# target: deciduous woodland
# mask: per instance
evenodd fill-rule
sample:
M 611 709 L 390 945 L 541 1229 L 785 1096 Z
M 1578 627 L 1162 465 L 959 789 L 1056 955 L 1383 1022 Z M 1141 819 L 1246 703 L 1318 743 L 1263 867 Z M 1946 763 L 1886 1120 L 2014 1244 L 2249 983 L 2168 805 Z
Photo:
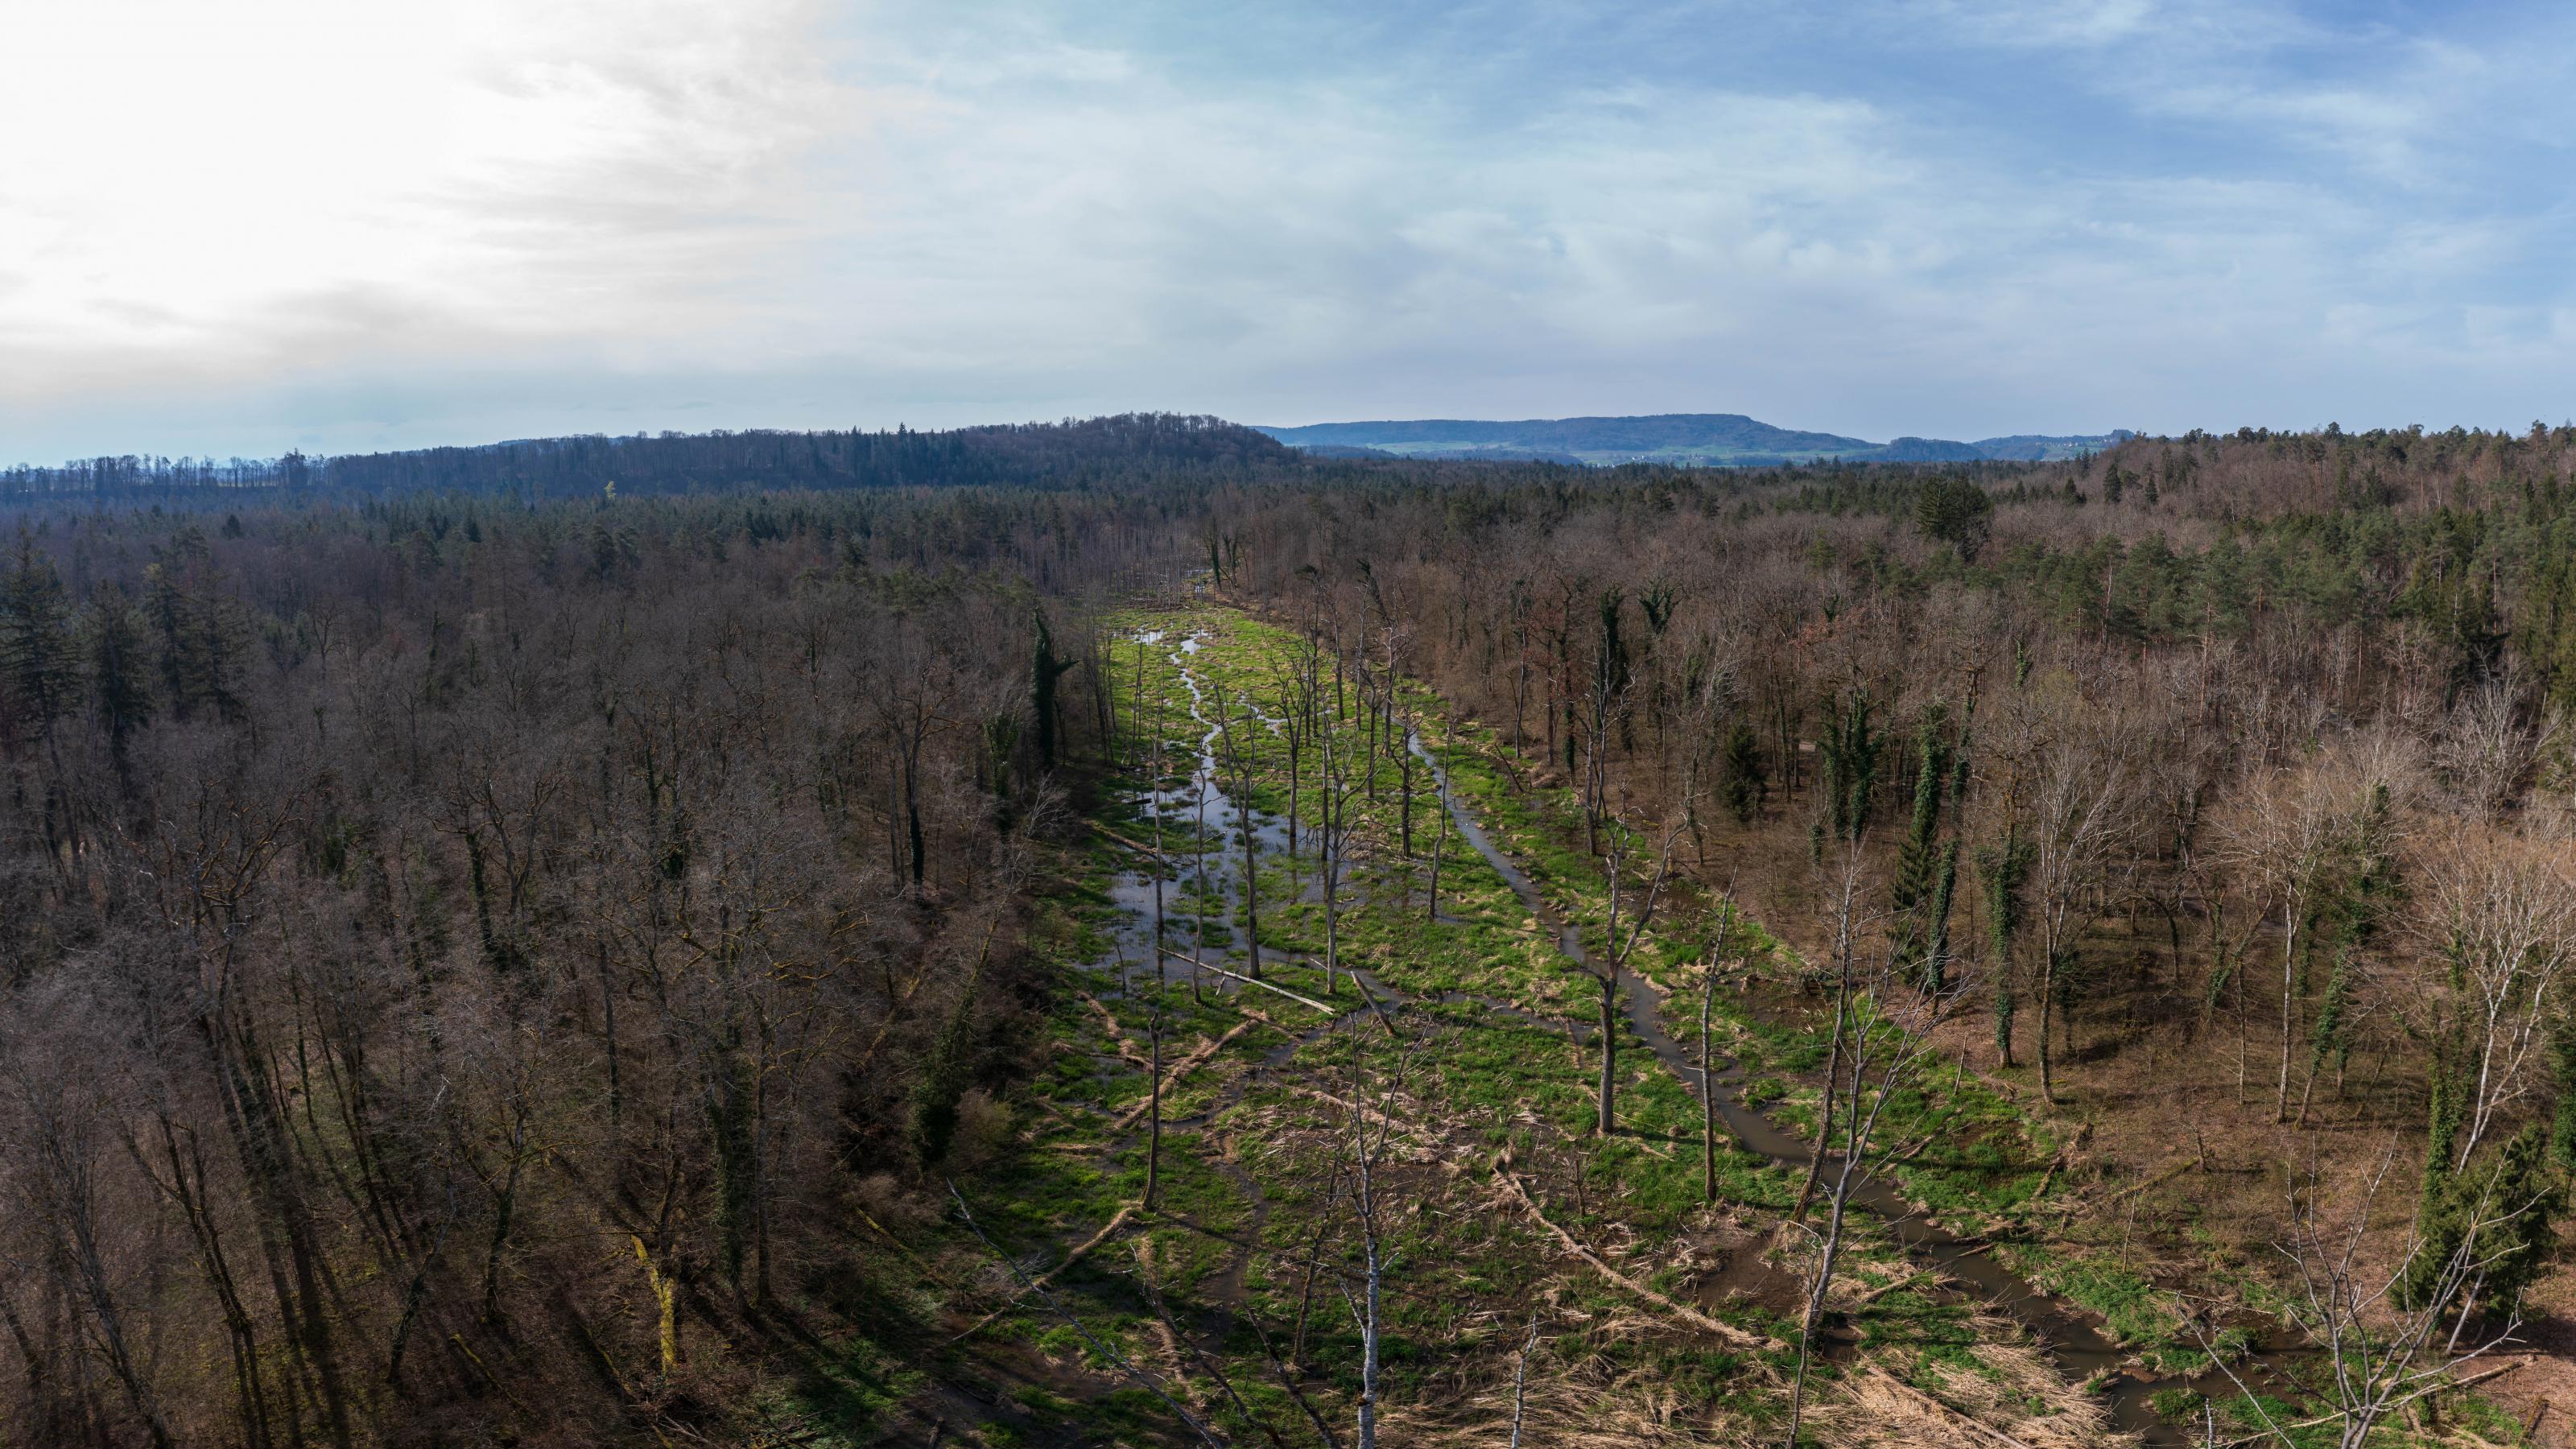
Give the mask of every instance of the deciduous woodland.
M 213 464 L 118 458 L 0 477 L 0 1445 L 2437 1444 L 2568 1442 L 2576 1284 L 2558 1256 L 2576 1128 L 2576 430 L 2144 437 L 2074 463 L 1713 470 L 1309 459 L 1216 420 L 1141 417 L 1003 430 L 562 440 L 367 458 Z

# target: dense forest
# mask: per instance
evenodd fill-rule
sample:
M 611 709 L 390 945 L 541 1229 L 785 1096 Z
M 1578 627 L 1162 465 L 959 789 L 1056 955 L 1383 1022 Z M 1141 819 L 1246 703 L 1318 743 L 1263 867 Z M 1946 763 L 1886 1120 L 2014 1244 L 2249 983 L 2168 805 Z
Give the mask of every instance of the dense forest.
M 129 457 L 0 476 L 0 1444 L 1195 1443 L 1667 1443 L 2560 1442 L 2576 1284 L 2557 1262 L 2576 1090 L 2576 430 L 2188 434 L 2063 462 L 1729 470 L 1310 458 L 1213 419 L 1134 417 L 1021 428 L 567 440 L 222 466 Z M 1719 1097 L 1808 1144 L 1803 1164 L 1721 1142 Z M 1990 1260 L 2061 1318 L 2006 1314 L 1974 1292 Z M 1866 1192 L 1875 1178 L 1949 1233 L 1936 1253 Z M 2089 1378 L 2069 1347 L 2080 1317 L 2109 1355 Z

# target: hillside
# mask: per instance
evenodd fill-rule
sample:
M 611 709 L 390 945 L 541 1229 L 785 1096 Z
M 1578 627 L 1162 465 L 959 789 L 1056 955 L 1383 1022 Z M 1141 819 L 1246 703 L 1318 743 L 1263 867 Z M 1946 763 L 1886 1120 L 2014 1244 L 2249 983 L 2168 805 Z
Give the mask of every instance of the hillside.
M 1521 421 L 1419 420 L 1330 423 L 1291 427 L 1257 426 L 1257 430 L 1292 446 L 1309 450 L 1365 449 L 1411 457 L 1567 461 L 1610 464 L 1645 461 L 1698 466 L 1760 466 L 1831 459 L 1878 462 L 1928 462 L 2059 459 L 2102 450 L 2131 435 L 2123 429 L 2102 435 L 2011 435 L 1971 443 L 1906 436 L 1884 444 L 1830 433 L 1784 429 L 1741 414 L 1667 414 Z

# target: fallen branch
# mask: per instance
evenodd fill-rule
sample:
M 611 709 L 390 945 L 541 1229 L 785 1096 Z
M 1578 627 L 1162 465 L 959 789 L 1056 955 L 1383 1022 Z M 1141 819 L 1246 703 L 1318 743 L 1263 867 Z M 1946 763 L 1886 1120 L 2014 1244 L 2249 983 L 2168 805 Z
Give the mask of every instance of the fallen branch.
M 1177 953 L 1168 953 L 1174 959 L 1227 978 L 1266 990 L 1329 1014 L 1338 1014 L 1331 1005 L 1287 990 L 1267 981 L 1241 974 L 1220 966 L 1200 961 L 1194 957 Z
M 1138 1051 L 1124 1034 L 1124 1029 L 1109 1010 L 1095 997 L 1087 992 L 1078 993 L 1098 1018 L 1104 1032 L 1116 1047 L 1120 1057 L 1134 1065 L 1150 1068 L 1150 1059 L 1143 1053 Z
M 1875 1366 L 1868 1370 L 1869 1377 L 1897 1394 L 1945 1419 L 1953 1420 L 1973 1430 L 2006 1449 L 2030 1449 L 2029 1445 L 1924 1392 L 1904 1383 Z
M 1310 1097 L 1358 1115 L 1364 1122 L 1373 1113 L 1382 1124 L 1401 1132 L 1409 1138 L 1439 1142 L 1445 1140 L 1444 1134 L 1427 1133 L 1419 1126 L 1379 1108 L 1353 1102 L 1319 1089 L 1296 1083 L 1286 1083 L 1283 1088 L 1292 1093 Z
M 1147 1098 L 1132 1106 L 1112 1123 L 1112 1131 L 1125 1129 L 1149 1108 L 1162 1092 L 1169 1092 L 1190 1072 L 1195 1070 L 1233 1040 L 1257 1023 L 1248 1020 L 1239 1022 L 1214 1041 L 1204 1041 L 1176 1063 L 1166 1072 L 1159 1089 L 1149 1092 Z
M 2061 1149 L 2051 1162 L 2029 1200 L 2031 1204 L 2036 1205 L 2044 1198 L 2055 1177 L 2068 1159 L 2066 1149 Z
M 1936 1276 L 1933 1269 L 1924 1268 L 1905 1273 L 1880 1286 L 1871 1289 L 1859 1296 L 1854 1302 L 1855 1307 L 1868 1305 L 1881 1297 L 1929 1277 Z
M 1110 840 L 1162 863 L 1169 863 L 1169 858 L 1155 847 L 1130 838 L 1095 821 L 1093 827 L 1097 833 Z
M 1742 1348 L 1766 1349 L 1778 1346 L 1773 1339 L 1726 1324 L 1691 1306 L 1683 1304 L 1623 1274 L 1544 1215 L 1514 1174 L 1502 1169 L 1495 1174 L 1524 1209 L 1556 1238 L 1562 1247 L 1619 1286 L 1694 1326 Z
M 951 1181 L 947 1186 L 967 1226 L 992 1254 L 1001 1260 L 1012 1275 L 1037 1293 L 1058 1316 L 1066 1320 L 1103 1358 L 1115 1363 L 1140 1385 L 1152 1393 L 1168 1407 L 1205 1443 L 1216 1449 L 1225 1449 L 1225 1441 L 1214 1435 L 1157 1383 L 1111 1346 L 1103 1342 L 1077 1317 L 1063 1309 L 1041 1285 L 1029 1281 L 1012 1259 L 998 1248 L 975 1221 L 962 1196 Z
M 1117 1232 L 1130 1219 L 1133 1208 L 1123 1204 L 1105 1226 L 1090 1238 L 1070 1251 L 1056 1266 L 1029 1283 L 1029 1287 L 1041 1291 L 1060 1274 L 1073 1266 Z M 952 1345 L 974 1335 L 1017 1306 L 1026 1294 L 1022 1292 L 949 1340 Z
M 2432 1384 L 2386 1406 L 2389 1410 L 2408 1408 L 2421 1399 L 2475 1386 L 2525 1367 L 2525 1361 L 2517 1360 L 2460 1380 Z M 2288 1430 L 2311 1428 L 2349 1419 L 2350 1413 L 2339 1411 L 2280 1426 Z M 2225 1441 L 2219 1449 L 2238 1449 L 2279 1435 L 2268 1430 Z
M 2185 1158 L 2153 1177 L 2113 1194 L 2103 1202 L 2107 1205 L 2143 1193 L 2190 1170 L 2199 1165 L 2194 1159 Z

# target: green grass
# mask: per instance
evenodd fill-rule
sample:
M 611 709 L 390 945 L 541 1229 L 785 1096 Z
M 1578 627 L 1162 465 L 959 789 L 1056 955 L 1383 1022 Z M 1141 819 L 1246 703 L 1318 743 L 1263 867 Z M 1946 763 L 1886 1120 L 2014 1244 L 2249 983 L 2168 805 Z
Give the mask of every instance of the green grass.
M 1678 1293 L 1677 1248 L 1711 1221 L 1701 1184 L 1699 1103 L 1619 1018 L 1618 1136 L 1593 1138 L 1595 985 L 1559 954 L 1551 930 L 1454 831 L 1443 838 L 1430 771 L 1412 765 L 1414 855 L 1401 851 L 1407 766 L 1383 750 L 1355 811 L 1362 849 L 1344 889 L 1340 955 L 1412 1001 L 1404 1029 L 1420 1043 L 1403 1069 L 1415 1116 L 1452 1129 L 1403 1170 L 1405 1208 L 1386 1219 L 1390 1290 L 1382 1349 L 1389 1402 L 1455 1393 L 1461 1372 L 1516 1348 L 1529 1303 L 1546 1287 L 1558 1352 L 1613 1380 L 1638 1372 L 1679 1402 L 1773 1422 L 1778 1382 L 1684 1334 L 1587 1335 L 1580 1324 L 1634 1319 L 1641 1305 L 1593 1273 L 1568 1267 L 1533 1223 L 1494 1206 L 1490 1167 L 1505 1151 L 1555 1221 Z M 1371 1021 L 1316 1036 L 1277 1071 L 1255 1070 L 1289 1033 L 1316 1030 L 1326 1014 L 1264 992 L 1213 991 L 1194 1001 L 1178 963 L 1161 1003 L 1166 1065 L 1260 1011 L 1267 1017 L 1166 1093 L 1160 1211 L 1056 1280 L 1059 1302 L 1126 1355 L 1165 1371 L 1134 1245 L 1148 1243 L 1171 1311 L 1184 1325 L 1233 1324 L 1207 1347 L 1257 1414 L 1301 1444 L 1313 1434 L 1273 1378 L 1247 1314 L 1284 1341 L 1303 1317 L 1312 1397 L 1344 1420 L 1357 1389 L 1358 1333 L 1337 1291 L 1307 1292 L 1304 1268 L 1323 1219 L 1327 1261 L 1351 1251 L 1328 1151 L 1342 1111 L 1313 1094 L 1367 1091 L 1396 1072 L 1397 1044 Z M 1031 939 L 1060 981 L 1008 1092 L 1019 1140 L 962 1187 L 993 1238 L 1032 1272 L 1052 1267 L 1144 1189 L 1143 1123 L 1111 1128 L 1148 1094 L 1143 1071 L 1116 1054 L 1102 1014 L 1141 1052 L 1151 1004 L 1119 990 L 1110 885 L 1139 858 L 1096 838 L 1049 897 Z M 1945 1220 L 2017 1231 L 2016 1266 L 2106 1320 L 2123 1342 L 2174 1350 L 2153 1286 L 2111 1259 L 2050 1245 L 2033 1228 L 2030 1199 L 2057 1147 L 2051 1130 L 1977 1079 L 1938 1071 L 1890 1106 L 1883 1142 L 1933 1139 L 1895 1171 L 1906 1195 Z M 1256 692 L 1270 711 L 1298 640 L 1241 614 L 1211 609 L 1112 617 L 1112 627 L 1174 630 L 1139 663 L 1131 645 L 1112 649 L 1128 760 L 1142 764 L 1160 741 L 1166 787 L 1187 782 L 1201 738 L 1172 641 L 1196 629 L 1209 641 L 1187 664 L 1209 695 Z M 1508 747 L 1416 688 L 1404 697 L 1455 792 L 1558 912 L 1598 933 L 1607 891 L 1570 791 L 1515 788 Z M 1256 724 L 1237 733 L 1255 810 L 1299 823 L 1301 856 L 1267 850 L 1256 865 L 1264 976 L 1320 998 L 1325 911 L 1299 896 L 1317 880 L 1310 830 L 1323 798 L 1310 743 L 1292 781 L 1287 738 Z M 1070 1377 L 1013 1391 L 1030 1434 L 1139 1444 L 1177 1442 L 1168 1409 L 1114 1376 L 1071 1328 L 1029 1304 L 959 1352 L 1037 1354 Z M 1100 823 L 1165 851 L 1167 945 L 1243 970 L 1252 937 L 1239 891 L 1195 889 L 1195 820 L 1184 811 L 1148 820 L 1139 787 L 1107 792 Z M 1818 1013 L 1761 1016 L 1721 993 L 1711 1030 L 1784 1127 L 1807 1129 L 1825 1046 Z M 1933 1365 L 1985 1374 L 1968 1306 L 1900 1285 L 1854 1318 L 1865 1347 L 1930 1387 Z M 894 1335 L 851 1344 L 793 1398 L 794 1412 L 861 1431 L 920 1385 L 917 1347 Z M 1660 1025 L 1687 1049 L 1697 1047 L 1697 981 L 1714 923 L 1701 893 L 1674 893 L 1633 964 L 1667 992 Z M 1719 1198 L 1729 1210 L 1761 1221 L 1793 1203 L 1799 1174 L 1732 1147 L 1719 1154 Z M 953 1286 L 994 1282 L 990 1256 L 952 1221 L 913 1246 Z M 1739 918 L 1730 953 L 1748 952 L 1774 980 L 1796 981 L 1809 966 L 1758 922 Z M 1852 1270 L 1858 1282 L 1884 1287 L 1908 1267 L 1863 1223 Z M 1203 1381 L 1210 1418 L 1245 1443 L 1263 1434 Z M 1239 872 L 1240 839 L 1210 832 L 1209 871 Z M 1756 1307 L 1727 1314 L 1780 1339 L 1794 1330 Z M 1440 842 L 1439 919 L 1430 918 L 1428 852 Z M 893 1317 L 929 1322 L 941 1301 L 930 1294 Z M 1355 721 L 1340 739 L 1353 764 L 1366 757 Z M 990 1289 L 959 1288 L 980 1314 Z

